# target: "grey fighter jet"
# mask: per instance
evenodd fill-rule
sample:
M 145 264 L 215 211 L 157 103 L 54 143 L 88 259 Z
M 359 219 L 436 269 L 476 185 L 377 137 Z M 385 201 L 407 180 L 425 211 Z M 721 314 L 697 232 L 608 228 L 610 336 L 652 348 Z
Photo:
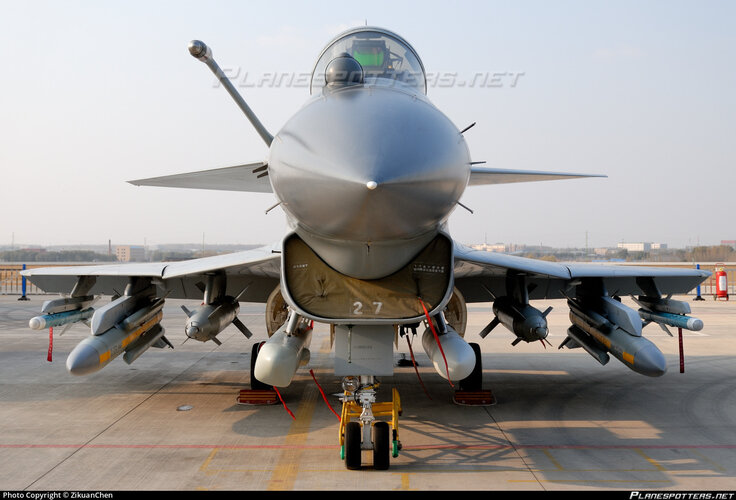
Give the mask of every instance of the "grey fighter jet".
M 392 376 L 394 337 L 424 325 L 421 343 L 439 375 L 472 390 L 480 389 L 481 358 L 478 345 L 465 342 L 466 303 L 493 302 L 493 314 L 479 336 L 484 337 L 500 323 L 514 335 L 514 343 L 544 340 L 548 333 L 546 314 L 530 305 L 534 299 L 567 299 L 572 323 L 560 348 L 582 348 L 604 365 L 612 356 L 642 375 L 659 376 L 667 370 L 664 355 L 641 332 L 649 322 L 698 330 L 703 322 L 688 316 L 689 305 L 670 296 L 690 292 L 709 275 L 706 271 L 555 263 L 474 250 L 453 241 L 446 222 L 468 186 L 579 178 L 590 175 L 485 168 L 473 162 L 462 131 L 428 100 L 425 70 L 415 50 L 400 36 L 381 28 L 361 27 L 340 34 L 321 51 L 312 74 L 309 101 L 273 136 L 263 125 L 214 61 L 210 48 L 200 41 L 190 42 L 189 52 L 212 70 L 268 146 L 268 161 L 133 181 L 135 185 L 273 193 L 276 202 L 286 214 L 290 229 L 280 242 L 262 249 L 180 262 L 29 269 L 23 274 L 44 291 L 68 293 L 64 298 L 45 302 L 41 315 L 30 322 L 35 329 L 89 319 L 91 334 L 68 355 L 67 368 L 75 376 L 96 372 L 120 354 L 129 364 L 149 348 L 169 346 L 160 323 L 164 298 L 197 299 L 203 304 L 181 316 L 188 337 L 201 341 L 212 340 L 232 322 L 250 339 L 250 331 L 237 318 L 240 302 L 266 303 L 267 341 L 253 343 L 251 377 L 253 388 L 288 387 L 298 368 L 308 363 L 312 324 L 330 324 L 335 352 L 335 376 L 344 377 L 345 401 L 363 409 L 359 419 L 341 427 L 344 458 L 349 469 L 360 467 L 360 449 L 373 448 L 376 468 L 387 468 L 390 448 L 396 455 L 398 439 L 374 418 L 376 377 Z M 97 295 L 112 295 L 114 299 L 92 311 L 90 305 Z M 642 309 L 633 310 L 620 302 L 619 296 L 633 296 Z

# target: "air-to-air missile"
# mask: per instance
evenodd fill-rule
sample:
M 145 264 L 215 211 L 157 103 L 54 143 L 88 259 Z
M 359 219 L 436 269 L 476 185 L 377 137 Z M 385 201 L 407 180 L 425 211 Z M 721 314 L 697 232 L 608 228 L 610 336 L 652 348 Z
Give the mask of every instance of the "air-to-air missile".
M 499 324 L 503 324 L 506 328 L 517 336 L 512 345 L 516 345 L 523 340 L 529 342 L 545 339 L 549 332 L 546 319 L 547 314 L 553 309 L 550 306 L 546 311 L 542 312 L 531 306 L 527 303 L 520 303 L 507 296 L 503 296 L 497 298 L 493 303 L 493 312 L 495 316 L 493 320 L 478 334 L 483 338 Z
M 427 355 L 432 362 L 435 369 L 439 375 L 446 379 L 453 380 L 463 380 L 471 374 L 475 366 L 476 360 L 475 351 L 444 319 L 440 313 L 434 317 L 438 321 L 436 330 L 439 346 L 431 328 L 426 328 L 422 336 L 422 345 Z
M 648 321 L 694 331 L 700 331 L 703 327 L 703 323 L 701 319 L 682 315 L 663 312 L 654 312 L 641 309 L 638 312 L 642 319 Z
M 94 310 L 90 307 L 95 300 L 94 296 L 81 296 L 79 297 L 69 297 L 56 299 L 44 302 L 41 311 L 43 314 L 32 318 L 29 322 L 29 327 L 34 330 L 39 330 L 52 327 L 56 327 L 86 320 L 93 316 Z
M 203 342 L 211 340 L 219 345 L 220 343 L 216 337 L 221 332 L 232 323 L 248 338 L 253 335 L 248 329 L 237 317 L 239 310 L 239 303 L 235 298 L 227 296 L 219 300 L 213 304 L 205 304 L 191 311 L 182 305 L 181 307 L 189 318 L 185 326 L 185 332 L 188 337 Z
M 34 330 L 41 330 L 47 328 L 56 327 L 85 320 L 93 316 L 94 312 L 94 308 L 89 308 L 82 310 L 76 310 L 58 313 L 49 314 L 37 316 L 33 318 L 29 321 L 29 327 Z
M 642 296 L 631 298 L 641 307 L 638 312 L 639 315 L 647 324 L 651 322 L 657 323 L 669 334 L 671 334 L 664 325 L 695 331 L 699 331 L 703 328 L 703 324 L 702 320 L 693 317 L 687 316 L 691 311 L 688 303 L 667 298 Z
M 153 300 L 149 297 L 140 295 L 124 296 L 97 310 L 92 318 L 92 335 L 86 338 L 74 348 L 67 359 L 66 365 L 69 372 L 75 375 L 85 375 L 97 371 L 121 354 L 125 353 L 124 360 L 130 364 L 148 348 L 155 345 L 170 345 L 163 337 L 164 330 L 159 324 L 163 316 L 164 299 Z

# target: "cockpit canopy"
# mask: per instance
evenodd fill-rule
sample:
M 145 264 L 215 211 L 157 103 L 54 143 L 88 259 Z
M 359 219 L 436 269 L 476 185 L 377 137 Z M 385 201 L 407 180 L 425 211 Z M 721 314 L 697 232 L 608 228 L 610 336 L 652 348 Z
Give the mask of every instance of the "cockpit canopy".
M 407 86 L 426 95 L 426 77 L 423 65 L 415 51 L 407 42 L 397 35 L 381 28 L 369 27 L 361 27 L 349 30 L 339 35 L 322 51 L 313 71 L 310 86 L 310 93 L 314 94 L 325 86 L 325 72 L 328 65 L 335 58 L 349 54 L 363 66 L 365 84 L 392 85 L 396 83 Z

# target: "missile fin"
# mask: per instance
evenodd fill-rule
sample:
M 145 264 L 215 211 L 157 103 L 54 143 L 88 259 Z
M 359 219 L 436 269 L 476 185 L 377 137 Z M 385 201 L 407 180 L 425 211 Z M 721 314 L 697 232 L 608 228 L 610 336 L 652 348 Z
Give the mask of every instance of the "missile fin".
M 68 323 L 64 328 L 59 334 L 59 336 L 61 336 L 74 324 L 72 323 Z
M 483 338 L 485 338 L 489 332 L 490 333 L 500 322 L 500 320 L 496 317 L 494 317 L 494 319 L 478 334 Z
M 157 340 L 158 341 L 151 346 L 157 348 L 161 348 L 170 347 L 172 350 L 174 347 L 168 339 L 164 336 L 163 336 Z
M 236 316 L 231 323 L 236 326 L 244 335 L 248 339 L 252 337 L 252 333 Z
M 240 299 L 245 293 L 248 289 L 252 283 L 248 283 L 242 291 L 235 297 L 235 301 L 239 301 Z
M 542 313 L 542 317 L 544 318 L 554 309 L 552 308 L 554 307 L 550 306 Z
M 217 314 L 219 314 L 219 312 L 222 307 L 222 305 L 218 305 L 208 316 L 207 319 L 210 320 Z
M 662 323 L 657 323 L 660 327 L 663 330 L 671 337 L 673 337 L 673 335 L 671 331 L 667 328 L 667 326 Z
M 221 344 L 223 343 L 216 338 L 217 337 L 213 337 L 209 340 L 211 340 L 216 344 L 219 346 L 223 345 Z
M 184 311 L 187 316 L 187 317 L 191 317 L 193 313 L 187 308 L 183 305 L 181 305 L 182 310 Z

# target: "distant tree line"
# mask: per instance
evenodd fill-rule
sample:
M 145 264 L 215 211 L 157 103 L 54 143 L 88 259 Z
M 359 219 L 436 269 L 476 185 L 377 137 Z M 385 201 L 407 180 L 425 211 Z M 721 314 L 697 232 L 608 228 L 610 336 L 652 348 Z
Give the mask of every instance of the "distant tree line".
M 736 249 L 726 245 L 717 246 L 700 246 L 689 249 L 665 249 L 646 252 L 634 252 L 621 248 L 610 251 L 604 256 L 594 256 L 578 250 L 563 249 L 546 251 L 530 251 L 523 253 L 524 257 L 550 261 L 587 261 L 601 259 L 634 262 L 736 262 Z
M 701 246 L 693 248 L 689 253 L 688 251 L 687 261 L 698 262 L 732 262 L 736 261 L 736 250 L 730 246 L 724 245 L 718 246 Z
M 34 249 L 20 249 L 18 250 L 9 250 L 0 252 L 0 261 L 11 262 L 102 262 L 117 261 L 116 256 L 97 253 L 92 251 L 80 250 L 50 251 Z

